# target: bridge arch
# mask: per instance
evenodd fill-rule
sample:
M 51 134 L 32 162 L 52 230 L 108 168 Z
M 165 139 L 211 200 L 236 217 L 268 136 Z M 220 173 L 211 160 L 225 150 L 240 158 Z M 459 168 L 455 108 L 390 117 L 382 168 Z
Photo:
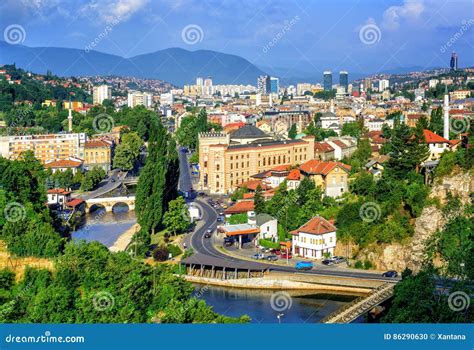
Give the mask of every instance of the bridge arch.
M 106 206 L 101 203 L 93 203 L 89 208 L 89 213 L 99 212 L 101 211 L 105 211 L 107 210 Z
M 130 211 L 130 204 L 125 202 L 115 202 L 117 203 L 113 204 L 111 209 L 113 213 L 123 212 L 128 211 Z

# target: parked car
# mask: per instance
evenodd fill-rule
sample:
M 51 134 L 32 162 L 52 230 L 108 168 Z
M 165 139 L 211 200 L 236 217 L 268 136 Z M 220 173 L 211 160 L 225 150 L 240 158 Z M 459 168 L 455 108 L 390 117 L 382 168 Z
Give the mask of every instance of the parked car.
M 266 258 L 266 260 L 271 261 L 277 261 L 278 259 L 279 258 L 275 255 L 268 255 Z
M 230 237 L 225 237 L 224 240 L 224 246 L 227 247 L 232 246 L 234 244 L 235 240 L 234 238 Z
M 257 253 L 253 255 L 250 257 L 253 259 L 259 260 L 260 259 L 264 259 L 264 255 L 261 253 Z
M 337 264 L 347 261 L 345 260 L 347 259 L 341 256 L 335 256 L 333 257 L 332 258 L 333 262 Z
M 325 259 L 321 261 L 321 263 L 328 266 L 333 265 L 334 265 L 335 261 L 334 263 L 334 260 L 330 259 Z
M 223 221 L 223 217 L 222 216 L 218 216 L 217 218 L 217 222 L 222 222 Z
M 292 254 L 290 253 L 288 253 L 284 252 L 286 253 L 282 253 L 280 257 L 282 259 L 292 259 Z
M 300 261 L 295 264 L 295 269 L 301 271 L 307 271 L 312 269 L 314 265 L 313 264 L 312 262 L 304 261 Z
M 212 234 L 212 232 L 210 233 L 211 232 L 206 232 L 204 236 L 204 238 L 211 238 Z
M 384 272 L 382 275 L 383 277 L 394 278 L 398 277 L 398 272 L 393 270 L 391 270 Z
M 277 249 L 272 249 L 271 252 L 272 254 L 279 255 L 281 254 L 281 251 Z

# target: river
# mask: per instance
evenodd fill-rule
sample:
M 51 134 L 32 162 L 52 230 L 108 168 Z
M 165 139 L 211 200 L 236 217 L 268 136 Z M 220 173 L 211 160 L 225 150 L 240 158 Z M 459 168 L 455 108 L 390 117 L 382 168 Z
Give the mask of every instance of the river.
M 310 294 L 291 291 L 285 292 L 262 290 L 250 290 L 200 285 L 196 285 L 195 296 L 204 300 L 218 313 L 226 316 L 237 317 L 245 314 L 250 316 L 252 323 L 278 323 L 277 315 L 281 314 L 280 323 L 316 323 L 324 317 L 354 299 L 356 296 L 321 294 Z M 83 225 L 71 235 L 74 240 L 98 241 L 110 248 L 121 235 L 136 223 L 135 211 L 119 210 L 113 213 L 107 213 L 103 210 L 99 209 L 86 215 Z
M 237 317 L 245 314 L 251 317 L 251 323 L 279 323 L 277 315 L 281 314 L 280 319 L 280 323 L 316 323 L 329 314 L 356 298 L 356 296 L 324 294 L 318 293 L 302 295 L 302 292 L 286 291 L 250 290 L 200 285 L 196 285 L 195 296 L 206 301 L 207 304 L 213 307 L 214 311 L 220 314 L 228 316 Z
M 97 241 L 110 248 L 121 235 L 136 223 L 136 219 L 134 211 L 130 211 L 121 208 L 116 210 L 116 212 L 110 213 L 106 213 L 104 209 L 96 209 L 93 213 L 87 214 L 85 216 L 83 224 L 80 228 L 72 233 L 72 238 L 75 240 Z

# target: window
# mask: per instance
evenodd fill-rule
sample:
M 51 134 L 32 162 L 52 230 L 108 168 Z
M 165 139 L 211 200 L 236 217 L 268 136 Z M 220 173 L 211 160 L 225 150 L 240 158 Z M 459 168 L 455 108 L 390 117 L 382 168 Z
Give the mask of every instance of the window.
M 216 164 L 216 171 L 219 171 L 220 169 L 220 164 Z
M 230 164 L 230 168 L 232 171 L 233 167 L 233 163 Z

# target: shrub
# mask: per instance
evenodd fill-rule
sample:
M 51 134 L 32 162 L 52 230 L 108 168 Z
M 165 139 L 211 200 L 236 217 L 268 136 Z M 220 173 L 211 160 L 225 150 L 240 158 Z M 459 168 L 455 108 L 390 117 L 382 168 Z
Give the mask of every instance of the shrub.
M 171 253 L 172 257 L 175 257 L 183 253 L 182 252 L 182 251 L 177 245 L 169 244 L 167 247 L 169 253 Z
M 373 268 L 373 264 L 368 260 L 365 260 L 364 265 L 364 269 L 368 270 L 369 269 Z
M 280 248 L 280 244 L 277 242 L 273 242 L 269 240 L 264 239 L 260 239 L 259 241 L 259 245 L 262 247 L 272 249 L 278 249 Z
M 154 260 L 159 261 L 165 261 L 168 259 L 169 253 L 168 248 L 165 246 L 158 246 L 160 247 L 156 247 L 153 251 L 153 256 Z
M 362 269 L 363 267 L 362 262 L 358 260 L 357 260 L 354 265 L 354 268 L 358 269 Z

